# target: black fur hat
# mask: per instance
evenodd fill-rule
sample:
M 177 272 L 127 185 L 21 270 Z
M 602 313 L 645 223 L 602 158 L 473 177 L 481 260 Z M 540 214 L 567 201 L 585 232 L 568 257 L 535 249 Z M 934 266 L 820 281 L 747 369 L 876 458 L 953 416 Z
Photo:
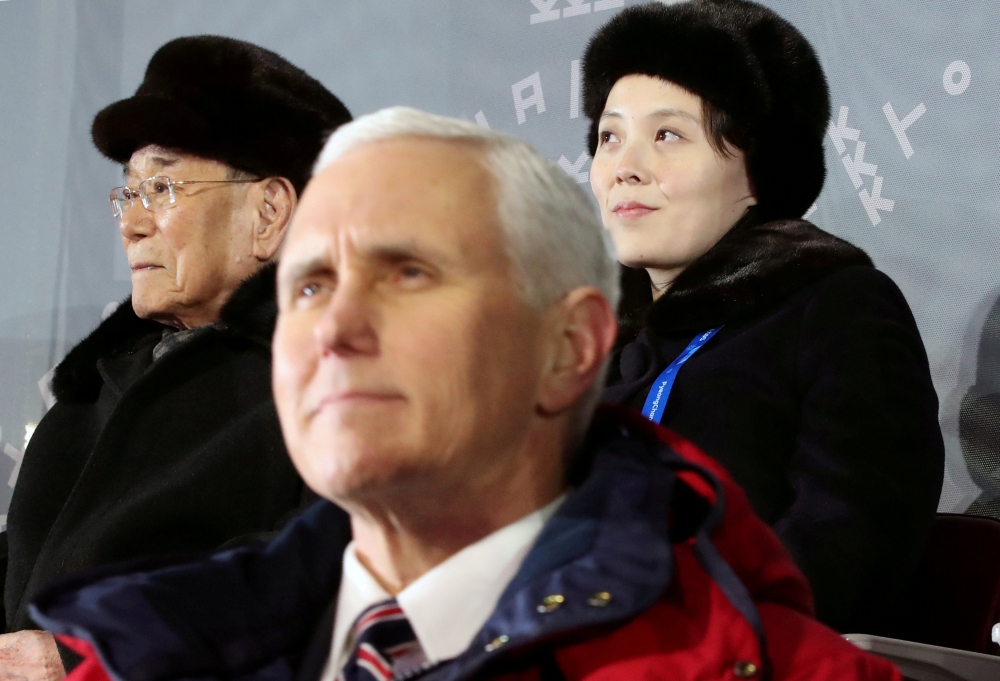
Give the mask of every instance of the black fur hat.
M 650 75 L 675 83 L 725 112 L 750 133 L 752 144 L 746 152 L 747 169 L 758 201 L 758 213 L 763 219 L 799 218 L 818 196 L 825 178 L 823 139 L 831 115 L 827 83 L 815 53 L 801 32 L 770 10 L 749 0 L 695 0 L 669 6 L 656 2 L 624 9 L 592 37 L 583 60 L 583 107 L 591 122 L 588 141 L 591 153 L 596 152 L 598 123 L 611 89 L 620 78 L 632 74 Z
M 233 168 L 262 177 L 286 176 L 300 194 L 308 180 L 314 162 L 329 132 L 352 118 L 341 101 L 314 78 L 275 53 L 247 42 L 224 37 L 204 35 L 174 39 L 158 49 L 148 64 L 143 82 L 132 97 L 114 103 L 97 113 L 92 126 L 92 138 L 99 151 L 114 161 L 126 163 L 137 149 L 152 144 L 225 163 Z

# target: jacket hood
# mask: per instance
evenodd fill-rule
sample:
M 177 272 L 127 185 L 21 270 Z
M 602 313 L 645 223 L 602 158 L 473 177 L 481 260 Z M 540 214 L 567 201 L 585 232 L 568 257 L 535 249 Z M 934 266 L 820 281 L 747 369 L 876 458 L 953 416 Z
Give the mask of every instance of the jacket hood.
M 123 301 L 114 312 L 83 340 L 74 347 L 58 365 L 53 375 L 51 387 L 57 402 L 89 402 L 97 399 L 102 381 L 97 365 L 98 360 L 130 353 L 142 338 L 167 328 L 158 322 L 140 318 L 134 313 L 131 296 Z M 269 348 L 277 316 L 277 308 L 275 282 L 276 264 L 269 263 L 242 283 L 221 310 L 218 326 L 223 330 Z
M 675 546 L 687 542 L 729 600 L 758 632 L 760 621 L 754 603 L 765 601 L 812 613 L 809 587 L 773 534 L 752 512 L 745 497 L 719 466 L 680 439 L 631 412 L 613 407 L 600 409 L 587 439 L 586 457 L 592 461 L 591 471 L 548 523 L 484 627 L 464 654 L 423 676 L 430 681 L 466 679 L 504 656 L 528 649 L 540 641 L 570 636 L 634 618 L 663 596 L 673 582 Z M 150 681 L 172 678 L 294 679 L 306 643 L 338 591 L 343 550 L 351 538 L 341 513 L 329 502 L 319 502 L 282 532 L 267 548 L 249 547 L 219 554 L 205 561 L 144 572 L 125 565 L 74 576 L 49 588 L 31 606 L 32 617 L 47 630 L 89 642 L 114 678 Z M 557 613 L 539 612 L 538 603 L 552 593 L 567 594 Z M 614 595 L 604 608 L 586 603 L 596 591 Z
M 842 269 L 857 266 L 874 267 L 871 259 L 861 249 L 803 220 L 783 220 L 759 223 L 752 209 L 714 246 L 679 275 L 668 290 L 654 303 L 646 270 L 622 267 L 622 298 L 619 308 L 620 333 L 619 346 L 631 342 L 642 328 L 648 327 L 659 335 L 702 331 L 755 316 L 781 303 L 801 290 Z

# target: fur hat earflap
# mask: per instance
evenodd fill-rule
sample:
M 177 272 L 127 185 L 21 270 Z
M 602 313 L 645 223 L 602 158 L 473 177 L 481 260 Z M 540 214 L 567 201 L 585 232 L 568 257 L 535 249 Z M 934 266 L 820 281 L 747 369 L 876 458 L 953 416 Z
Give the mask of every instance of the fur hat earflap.
M 658 77 L 688 90 L 725 112 L 748 132 L 752 140 L 751 149 L 745 149 L 747 168 L 758 202 L 759 213 L 764 219 L 799 218 L 818 196 L 825 178 L 823 139 L 830 117 L 829 93 L 825 77 L 813 48 L 797 29 L 769 9 L 748 0 L 695 0 L 671 5 L 655 2 L 624 9 L 593 36 L 583 58 L 583 107 L 591 122 L 588 141 L 591 153 L 596 152 L 598 123 L 611 89 L 620 78 L 634 74 Z
M 93 143 L 109 159 L 126 164 L 134 151 L 151 144 L 217 161 L 259 177 L 280 176 L 288 178 L 300 194 L 311 173 L 312 165 L 329 133 L 352 117 L 341 101 L 314 78 L 275 53 L 248 42 L 224 37 L 203 35 L 175 39 L 160 47 L 150 60 L 142 83 L 132 97 L 114 103 L 97 113 L 92 126 Z

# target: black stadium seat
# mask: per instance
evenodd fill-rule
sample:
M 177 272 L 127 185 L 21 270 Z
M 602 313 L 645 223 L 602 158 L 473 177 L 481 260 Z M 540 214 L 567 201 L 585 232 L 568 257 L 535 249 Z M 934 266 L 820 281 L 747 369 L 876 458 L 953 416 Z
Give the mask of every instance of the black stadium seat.
M 879 633 L 897 639 L 986 654 L 1000 655 L 1000 647 L 990 639 L 992 626 L 1000 621 L 1000 519 L 954 514 L 940 514 L 934 522 L 926 547 L 915 572 L 904 588 L 899 607 Z

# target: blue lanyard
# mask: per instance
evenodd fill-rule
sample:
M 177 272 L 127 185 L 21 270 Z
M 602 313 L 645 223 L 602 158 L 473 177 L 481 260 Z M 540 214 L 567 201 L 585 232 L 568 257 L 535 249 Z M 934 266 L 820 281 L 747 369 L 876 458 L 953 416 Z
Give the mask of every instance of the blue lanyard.
M 702 333 L 695 337 L 676 359 L 657 377 L 648 394 L 641 413 L 647 418 L 655 423 L 660 423 L 677 374 L 682 366 L 722 328 L 721 326 Z

